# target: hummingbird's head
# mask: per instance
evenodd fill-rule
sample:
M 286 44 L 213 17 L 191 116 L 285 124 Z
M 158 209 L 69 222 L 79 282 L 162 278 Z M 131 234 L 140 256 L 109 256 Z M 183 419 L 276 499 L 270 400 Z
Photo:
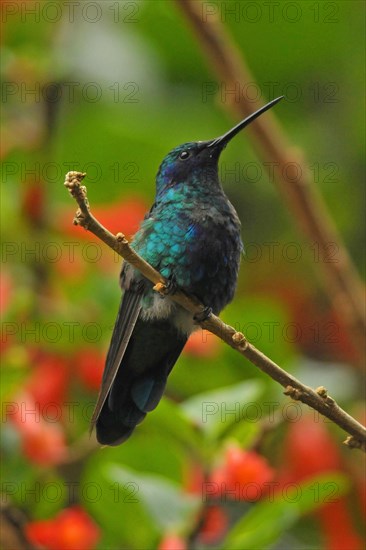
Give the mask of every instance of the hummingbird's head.
M 185 143 L 176 147 L 167 154 L 160 165 L 156 180 L 157 184 L 157 198 L 162 197 L 164 193 L 178 185 L 183 184 L 187 187 L 196 184 L 201 186 L 209 184 L 209 180 L 218 180 L 218 158 L 220 152 L 218 148 L 209 149 L 208 144 L 212 142 L 191 142 Z
M 191 189 L 200 192 L 207 191 L 209 192 L 220 187 L 218 176 L 218 160 L 222 151 L 233 137 L 255 119 L 282 99 L 282 96 L 272 101 L 246 118 L 222 136 L 209 141 L 189 142 L 181 145 L 175 148 L 168 153 L 160 165 L 156 180 L 156 196 L 157 200 L 164 200 L 165 197 L 169 200 L 175 189 L 186 190 Z

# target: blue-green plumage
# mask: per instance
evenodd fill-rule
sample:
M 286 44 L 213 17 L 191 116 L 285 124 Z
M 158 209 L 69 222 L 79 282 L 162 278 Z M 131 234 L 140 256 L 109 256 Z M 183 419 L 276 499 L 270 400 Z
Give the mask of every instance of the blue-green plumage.
M 218 174 L 218 160 L 221 152 L 232 137 L 258 115 L 279 100 L 275 100 L 221 137 L 207 142 L 190 142 L 175 148 L 164 158 L 156 177 L 156 201 L 142 223 L 131 244 L 136 251 L 165 277 L 187 293 L 196 297 L 217 315 L 232 300 L 236 285 L 242 248 L 239 218 L 220 185 Z M 115 446 L 125 440 L 147 413 L 155 408 L 162 396 L 168 376 L 195 325 L 192 315 L 167 297 L 162 297 L 152 290 L 152 284 L 126 262 L 121 273 L 121 285 L 124 291 L 108 354 L 100 393 L 92 422 L 96 426 L 98 442 Z

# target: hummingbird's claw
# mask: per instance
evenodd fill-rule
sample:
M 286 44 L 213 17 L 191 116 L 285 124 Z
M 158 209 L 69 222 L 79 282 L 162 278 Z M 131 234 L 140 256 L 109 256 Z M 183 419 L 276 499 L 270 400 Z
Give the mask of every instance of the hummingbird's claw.
M 168 279 L 165 287 L 164 294 L 168 296 L 176 293 L 178 289 L 178 287 L 175 276 L 173 273 Z
M 206 306 L 203 311 L 200 312 L 194 315 L 194 321 L 200 323 L 207 320 L 212 314 L 212 308 L 208 306 Z

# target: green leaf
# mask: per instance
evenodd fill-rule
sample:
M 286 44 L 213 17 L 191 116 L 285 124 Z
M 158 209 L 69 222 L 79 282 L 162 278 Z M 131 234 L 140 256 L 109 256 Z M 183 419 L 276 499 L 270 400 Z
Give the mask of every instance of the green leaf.
M 244 420 L 243 415 L 243 407 L 253 401 L 257 401 L 263 390 L 263 385 L 260 381 L 254 380 L 251 380 L 217 390 L 199 394 L 185 401 L 182 406 L 186 414 L 211 438 L 216 438 L 228 431 L 231 427 L 235 427 Z
M 6 402 L 6 400 L 11 398 L 24 383 L 24 381 L 29 373 L 29 370 L 27 364 L 27 358 L 23 349 L 14 345 L 9 354 L 5 355 L 2 367 L 1 374 L 0 399 L 2 402 Z
M 244 334 L 250 343 L 259 348 L 261 352 L 271 357 L 284 368 L 296 357 L 296 342 L 290 342 L 284 331 L 291 319 L 284 303 L 272 297 L 254 293 L 244 299 L 239 295 L 235 301 L 229 305 L 223 316 L 224 321 L 229 323 Z M 246 376 L 253 376 L 256 370 L 257 377 L 265 380 L 266 384 L 271 383 L 267 375 L 251 365 L 246 370 Z M 246 269 L 254 265 L 250 260 L 251 256 L 250 242 L 248 245 L 248 254 L 242 259 Z M 234 354 L 233 361 L 243 369 L 244 358 L 238 354 Z
M 184 452 L 180 445 L 171 440 L 167 440 L 164 431 L 160 434 L 145 433 L 142 429 L 143 425 L 140 425 L 129 440 L 122 445 L 114 447 L 106 447 L 98 449 L 88 460 L 87 465 L 88 474 L 91 480 L 96 472 L 102 471 L 106 463 L 118 463 L 139 472 L 161 475 L 170 480 L 179 484 L 184 483 L 186 470 L 185 466 L 189 456 L 188 451 Z
M 186 414 L 185 408 L 166 398 L 163 398 L 154 412 L 147 417 L 141 428 L 151 434 L 153 430 L 164 434 L 164 437 L 169 437 L 189 447 L 199 454 L 203 443 L 200 431 L 196 428 L 195 423 L 190 416 Z
M 300 484 L 290 484 L 275 496 L 273 502 L 267 500 L 257 504 L 235 524 L 222 545 L 225 550 L 260 548 L 264 549 L 268 548 L 278 541 L 285 532 L 298 521 L 301 516 L 316 509 L 320 506 L 337 500 L 346 493 L 349 487 L 347 477 L 337 472 L 329 473 L 315 477 L 308 481 Z
M 141 503 L 161 532 L 170 531 L 179 531 L 191 524 L 194 515 L 197 511 L 199 504 L 199 500 L 195 497 L 183 493 L 179 488 L 179 486 L 161 476 L 149 474 L 138 473 L 115 464 L 108 465 L 108 474 L 111 480 L 121 485 L 126 485 L 132 477 L 136 486 L 136 497 Z
M 175 531 L 188 530 L 199 507 L 200 503 L 198 498 L 184 494 L 177 484 L 160 475 L 138 472 L 114 462 L 107 461 L 103 463 L 98 471 L 89 467 L 87 474 L 82 482 L 80 494 L 84 504 L 96 518 L 108 535 L 109 542 L 118 546 L 125 545 L 137 549 L 154 547 L 158 536 L 169 530 Z
M 80 495 L 82 503 L 97 520 L 107 535 L 106 543 L 112 547 L 127 547 L 133 549 L 149 548 L 153 547 L 158 535 L 158 529 L 148 512 L 142 504 L 140 494 L 140 484 L 137 480 L 135 471 L 122 470 L 115 479 L 115 465 L 106 461 L 98 471 L 89 466 L 82 480 L 80 488 Z
M 70 488 L 63 478 L 59 476 L 51 470 L 48 472 L 46 471 L 42 479 L 35 482 L 31 489 L 30 493 L 34 492 L 34 501 L 31 506 L 32 519 L 42 519 L 53 518 L 59 510 L 70 504 L 71 496 L 71 492 Z

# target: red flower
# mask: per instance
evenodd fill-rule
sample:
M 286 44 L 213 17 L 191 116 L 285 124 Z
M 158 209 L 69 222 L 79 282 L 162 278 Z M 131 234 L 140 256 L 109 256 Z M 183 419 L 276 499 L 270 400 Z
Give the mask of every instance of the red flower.
M 88 266 L 94 270 L 96 268 L 108 273 L 121 264 L 121 259 L 117 254 L 101 243 L 97 237 L 90 232 L 73 225 L 73 211 L 68 208 L 62 210 L 57 217 L 58 222 L 57 231 L 60 230 L 73 240 L 73 246 L 62 248 L 63 253 L 55 264 L 55 269 L 67 277 L 80 278 Z M 93 213 L 100 223 L 113 233 L 123 232 L 128 239 L 136 232 L 148 208 L 144 200 L 139 197 L 122 198 L 119 203 L 93 207 Z M 80 242 L 81 238 L 85 242 Z
M 67 451 L 65 439 L 63 432 L 58 424 L 50 424 L 42 420 L 39 423 L 34 425 L 33 429 L 23 432 L 22 445 L 23 451 L 30 461 L 37 464 L 46 466 L 60 463 L 67 456 Z
M 323 533 L 325 537 L 325 548 L 328 550 L 361 550 L 364 546 L 363 542 L 355 531 L 347 505 L 345 497 L 335 502 L 327 504 L 318 511 Z
M 281 476 L 280 482 L 296 482 L 323 472 L 340 471 L 344 470 L 338 446 L 334 442 L 322 416 L 317 417 L 316 422 L 310 414 L 305 416 L 298 422 L 290 424 L 285 443 L 285 450 L 284 457 L 288 463 L 287 468 Z M 364 547 L 354 525 L 347 504 L 347 498 L 334 496 L 335 501 L 324 504 L 316 513 L 325 541 L 325 550 L 358 550 Z
M 4 316 L 11 303 L 14 293 L 14 286 L 12 277 L 8 270 L 3 266 L 0 276 L 0 315 Z M 14 323 L 10 323 L 8 326 L 5 322 L 3 331 L 2 329 L 2 334 L 0 344 L 0 350 L 3 354 L 7 350 L 15 339 L 15 335 L 18 329 L 17 325 Z
M 57 262 L 55 262 L 55 268 L 62 278 L 67 277 L 65 278 L 71 279 L 71 277 L 73 282 L 81 280 L 85 274 L 86 270 L 88 264 L 83 257 L 83 251 L 81 247 L 76 247 L 75 250 L 71 251 L 71 246 L 70 249 L 62 249 L 62 253 L 59 258 Z
M 244 451 L 235 445 L 230 445 L 226 450 L 224 464 L 213 471 L 210 482 L 207 487 L 211 496 L 221 497 L 226 496 L 231 499 L 254 501 L 261 498 L 266 488 L 265 484 L 271 481 L 274 476 L 274 471 L 268 464 L 265 458 L 252 451 Z
M 205 480 L 203 468 L 199 463 L 195 462 L 196 463 L 190 463 L 186 471 L 184 483 L 184 490 L 190 494 L 196 494 L 201 495 Z
M 48 414 L 52 416 L 53 421 L 57 413 L 56 408 L 60 410 L 60 406 L 64 403 L 67 389 L 69 382 L 69 368 L 65 358 L 55 355 L 36 351 L 32 359 L 34 366 L 31 376 L 25 387 L 33 397 L 37 406 L 47 419 Z
M 0 278 L 0 313 L 3 314 L 9 306 L 12 297 L 13 289 L 13 280 L 9 272 L 3 267 Z
M 25 528 L 26 535 L 30 542 L 38 547 L 38 545 L 48 550 L 52 549 L 52 541 L 54 537 L 54 532 L 55 528 L 53 522 L 49 520 L 42 521 L 37 521 L 28 523 Z
M 75 363 L 78 376 L 86 388 L 93 390 L 98 390 L 100 387 L 106 357 L 99 352 L 95 352 L 89 349 L 81 349 L 75 357 Z
M 43 214 L 45 201 L 44 192 L 44 183 L 36 180 L 27 179 L 23 192 L 22 201 L 22 209 L 25 215 L 31 223 L 36 226 L 41 222 Z
M 217 356 L 220 348 L 220 345 L 217 338 L 207 330 L 199 329 L 191 334 L 184 348 L 184 352 L 192 356 L 199 357 L 204 357 L 211 358 Z
M 216 542 L 219 538 L 223 536 L 228 526 L 228 519 L 226 514 L 222 508 L 218 506 L 211 506 L 207 508 L 206 513 L 204 518 L 204 522 L 199 534 L 199 540 L 204 544 L 212 544 Z
M 43 521 L 30 522 L 26 527 L 26 533 L 29 540 L 32 544 L 44 546 L 48 550 L 93 550 L 100 539 L 100 532 L 99 528 L 85 511 L 80 506 L 74 506 L 61 511 L 54 519 Z
M 310 414 L 305 416 L 298 422 L 290 423 L 287 434 L 284 453 L 290 468 L 292 479 L 300 480 L 321 472 L 338 470 L 342 469 L 340 455 L 338 447 L 334 442 L 327 429 L 322 416 L 317 416 L 315 421 Z
M 25 455 L 31 462 L 41 465 L 50 465 L 57 464 L 63 460 L 67 454 L 67 449 L 64 434 L 58 422 L 49 423 L 44 420 L 36 403 L 31 395 L 25 393 L 18 396 L 18 398 L 13 404 L 12 410 L 9 412 L 8 417 L 14 424 L 21 436 L 22 448 Z
M 102 224 L 110 231 L 115 234 L 119 232 L 123 232 L 128 237 L 132 236 L 138 229 L 141 222 L 148 208 L 143 198 L 130 196 L 130 198 L 120 199 L 120 202 L 103 206 L 93 207 L 93 214 L 98 220 Z M 86 231 L 82 231 L 77 227 L 72 224 L 73 211 L 69 208 L 60 215 L 61 220 L 60 224 L 63 231 L 69 235 L 76 237 L 77 239 L 84 238 L 88 240 L 94 240 L 97 238 L 91 233 Z
M 148 209 L 146 202 L 142 198 L 130 196 L 129 198 L 123 199 L 119 203 L 102 207 L 97 207 L 93 212 L 95 217 L 113 233 L 116 233 L 122 231 L 127 236 L 131 236 L 136 232 Z
M 175 534 L 166 534 L 162 540 L 161 541 L 158 547 L 158 550 L 187 550 L 187 547 L 185 542 L 184 539 L 179 536 Z

